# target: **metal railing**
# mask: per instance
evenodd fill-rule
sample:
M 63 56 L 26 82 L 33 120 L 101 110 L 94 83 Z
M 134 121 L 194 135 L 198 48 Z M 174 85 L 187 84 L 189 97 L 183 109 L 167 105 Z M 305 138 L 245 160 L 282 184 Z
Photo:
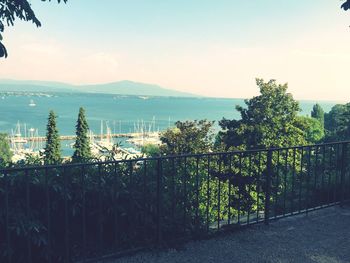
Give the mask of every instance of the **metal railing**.
M 243 151 L 173 156 L 96 163 L 30 167 L 7 169 L 0 170 L 0 262 L 86 262 L 90 259 L 152 245 L 169 245 L 180 240 L 196 239 L 223 231 L 263 222 L 267 224 L 273 219 L 303 213 L 341 203 L 350 198 L 350 177 L 348 171 L 349 154 L 347 150 L 349 142 L 340 142 L 316 145 Z

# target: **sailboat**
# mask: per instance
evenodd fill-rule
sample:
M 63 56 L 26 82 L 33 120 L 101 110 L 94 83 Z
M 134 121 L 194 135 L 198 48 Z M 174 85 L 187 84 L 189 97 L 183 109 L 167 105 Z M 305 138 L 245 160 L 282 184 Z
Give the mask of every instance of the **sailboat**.
M 35 107 L 36 105 L 37 104 L 33 101 L 35 100 L 30 100 L 29 106 L 31 107 Z

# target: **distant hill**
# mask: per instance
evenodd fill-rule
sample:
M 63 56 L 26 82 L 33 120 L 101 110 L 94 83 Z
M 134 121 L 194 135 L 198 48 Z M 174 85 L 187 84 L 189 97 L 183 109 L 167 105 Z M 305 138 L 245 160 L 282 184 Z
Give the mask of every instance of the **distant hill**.
M 110 94 L 129 95 L 161 96 L 182 97 L 198 97 L 198 95 L 182 92 L 161 87 L 157 85 L 129 81 L 128 80 L 104 84 L 88 85 L 74 85 L 63 83 L 58 82 L 38 81 L 27 81 L 5 80 L 0 80 L 0 91 L 11 91 L 34 92 L 71 92 L 104 93 Z
M 72 85 L 67 84 L 63 83 L 54 82 L 40 81 L 28 81 L 6 80 L 0 80 L 0 92 L 2 91 L 23 92 L 77 92 Z

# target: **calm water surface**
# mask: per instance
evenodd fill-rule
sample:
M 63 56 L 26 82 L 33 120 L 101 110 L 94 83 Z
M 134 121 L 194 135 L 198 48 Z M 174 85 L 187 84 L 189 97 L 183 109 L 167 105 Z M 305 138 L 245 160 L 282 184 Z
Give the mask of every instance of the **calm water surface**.
M 33 128 L 38 129 L 40 135 L 45 135 L 45 129 L 49 110 L 54 110 L 58 116 L 57 123 L 61 135 L 73 135 L 75 131 L 75 126 L 79 108 L 81 106 L 85 108 L 88 122 L 91 129 L 95 134 L 100 133 L 101 120 L 106 121 L 113 132 L 118 133 L 122 133 L 133 132 L 142 119 L 147 125 L 155 118 L 155 129 L 163 130 L 173 125 L 174 121 L 179 120 L 194 120 L 205 119 L 217 121 L 223 118 L 240 118 L 239 114 L 235 109 L 235 105 L 245 106 L 243 99 L 193 98 L 157 97 L 142 98 L 135 96 L 123 96 L 104 94 L 73 94 L 53 93 L 49 96 L 22 95 L 12 96 L 0 96 L 0 132 L 4 132 L 11 133 L 11 130 L 15 128 L 17 122 L 26 123 L 27 128 Z M 315 101 L 301 101 L 302 115 L 310 115 L 310 113 Z M 329 111 L 336 102 L 319 102 L 325 111 Z M 29 106 L 30 100 L 34 100 L 36 107 Z

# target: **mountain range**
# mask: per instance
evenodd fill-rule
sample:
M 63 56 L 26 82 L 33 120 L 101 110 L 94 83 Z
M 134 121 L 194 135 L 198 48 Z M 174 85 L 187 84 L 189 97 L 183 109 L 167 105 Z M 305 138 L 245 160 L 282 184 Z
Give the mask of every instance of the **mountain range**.
M 200 97 L 197 95 L 165 88 L 158 85 L 135 82 L 127 80 L 103 84 L 87 85 L 74 85 L 60 82 L 23 80 L 10 80 L 4 79 L 0 81 L 0 92 L 10 91 L 11 92 L 65 92 L 78 93 L 78 92 L 115 94 L 122 95 L 152 96 L 182 97 Z

